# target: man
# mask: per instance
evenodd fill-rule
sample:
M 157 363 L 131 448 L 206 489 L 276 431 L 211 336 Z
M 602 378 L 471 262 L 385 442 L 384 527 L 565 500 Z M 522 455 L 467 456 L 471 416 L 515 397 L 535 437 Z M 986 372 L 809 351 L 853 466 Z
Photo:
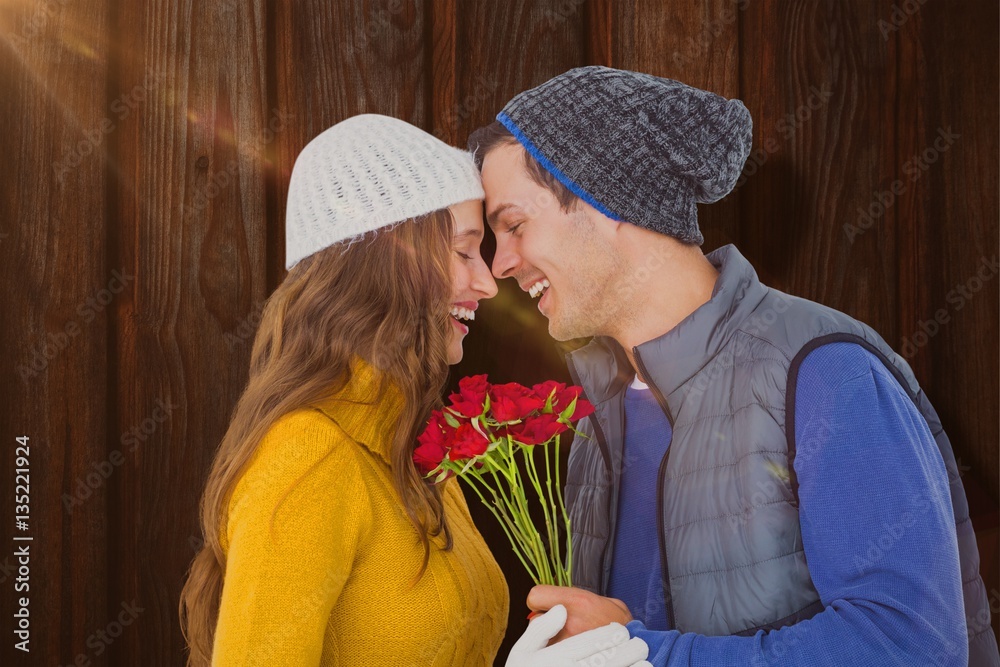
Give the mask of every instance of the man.
M 653 665 L 1000 665 L 966 499 L 948 437 L 906 362 L 870 327 L 836 310 L 767 288 L 734 245 L 703 255 L 695 204 L 717 201 L 733 188 L 751 147 L 751 119 L 744 105 L 664 78 L 600 67 L 583 67 L 561 75 L 510 100 L 494 123 L 469 138 L 484 179 L 487 219 L 498 240 L 492 271 L 533 294 L 555 340 L 594 337 L 589 344 L 568 356 L 570 373 L 597 408 L 572 446 L 566 492 L 572 527 L 575 588 L 535 587 L 527 600 L 533 610 L 564 604 L 570 618 L 556 640 L 617 620 L 648 644 Z

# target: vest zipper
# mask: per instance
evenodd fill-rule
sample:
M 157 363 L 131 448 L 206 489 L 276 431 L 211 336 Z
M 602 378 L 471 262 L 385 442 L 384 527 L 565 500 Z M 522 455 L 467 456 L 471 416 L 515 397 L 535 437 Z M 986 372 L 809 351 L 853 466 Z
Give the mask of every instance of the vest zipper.
M 592 423 L 600 451 L 605 464 L 606 475 L 609 488 L 608 499 L 609 527 L 613 526 L 610 520 L 612 500 L 610 491 L 614 483 L 614 472 L 610 452 L 610 447 L 599 419 L 594 418 Z M 598 592 L 601 596 L 606 595 L 610 568 L 609 561 L 614 543 L 615 531 L 611 529 L 605 546 L 599 562 L 598 581 Z M 573 383 L 577 386 L 584 387 L 571 356 L 567 356 L 567 366 Z M 615 511 L 618 503 L 615 503 Z M 622 412 L 624 407 L 622 403 Z
M 661 561 L 661 573 L 668 629 L 678 629 L 675 623 L 670 584 L 664 525 L 664 483 L 668 460 L 672 449 L 671 442 L 660 462 L 657 479 L 657 515 L 658 523 L 657 527 Z M 653 393 L 671 427 L 671 441 L 673 437 L 674 420 L 664 396 L 654 382 L 639 354 L 637 347 L 632 347 L 633 355 L 640 372 Z
M 604 436 L 603 430 L 600 425 L 599 420 L 595 419 L 592 422 L 595 430 L 595 434 L 608 475 L 609 485 L 613 469 L 611 464 L 610 451 Z M 571 356 L 567 355 L 567 367 L 573 383 L 577 386 L 584 387 Z
M 617 530 L 616 528 L 609 531 L 609 536 L 602 562 L 602 578 L 601 595 L 606 596 L 608 592 L 610 575 L 613 563 L 614 548 Z M 609 492 L 609 519 L 613 516 L 614 520 L 609 522 L 609 526 L 616 526 L 618 509 L 620 505 L 621 485 L 621 470 L 619 470 L 616 484 L 612 482 L 618 488 L 613 497 Z M 619 421 L 624 430 L 625 419 L 624 392 L 618 401 Z M 624 433 L 621 434 L 619 452 L 619 467 L 624 466 Z M 614 469 L 609 466 L 609 476 L 614 480 Z M 610 444 L 606 443 L 607 448 L 610 453 Z

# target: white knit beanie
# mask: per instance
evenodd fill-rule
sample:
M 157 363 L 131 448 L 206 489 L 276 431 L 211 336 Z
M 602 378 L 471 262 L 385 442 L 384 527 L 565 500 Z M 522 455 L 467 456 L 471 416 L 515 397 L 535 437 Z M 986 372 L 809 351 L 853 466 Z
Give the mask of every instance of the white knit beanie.
M 303 258 L 339 242 L 465 201 L 484 198 L 484 192 L 471 153 L 448 145 L 409 123 L 383 115 L 365 114 L 349 118 L 327 129 L 307 144 L 297 158 L 291 174 L 286 211 L 286 269 L 290 268 Z

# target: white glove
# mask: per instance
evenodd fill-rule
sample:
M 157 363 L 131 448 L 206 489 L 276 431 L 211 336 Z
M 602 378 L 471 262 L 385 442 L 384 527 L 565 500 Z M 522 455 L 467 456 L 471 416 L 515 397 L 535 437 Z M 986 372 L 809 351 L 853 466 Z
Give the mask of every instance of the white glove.
M 557 605 L 530 622 L 526 630 L 511 649 L 505 667 L 652 667 L 645 659 L 648 655 L 648 645 L 638 637 L 630 639 L 628 630 L 619 623 L 612 623 L 563 640 L 551 646 L 547 646 L 548 641 L 562 629 L 567 619 L 567 611 L 563 605 Z

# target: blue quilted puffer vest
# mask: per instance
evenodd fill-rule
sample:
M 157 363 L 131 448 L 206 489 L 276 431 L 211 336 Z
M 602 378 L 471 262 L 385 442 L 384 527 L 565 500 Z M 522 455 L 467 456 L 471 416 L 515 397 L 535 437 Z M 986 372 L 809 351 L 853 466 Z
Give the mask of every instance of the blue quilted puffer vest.
M 979 557 L 965 494 L 949 439 L 908 364 L 870 327 L 838 311 L 764 286 L 749 263 L 731 244 L 706 255 L 720 272 L 711 299 L 668 333 L 634 349 L 636 362 L 672 425 L 673 438 L 658 471 L 658 530 L 668 622 L 671 628 L 710 636 L 751 634 L 808 619 L 823 609 L 806 564 L 800 531 L 794 460 L 809 455 L 809 442 L 795 443 L 794 390 L 799 366 L 808 353 L 823 344 L 848 341 L 862 345 L 882 361 L 911 398 L 933 434 L 947 469 L 957 532 L 970 643 L 970 665 L 996 665 L 997 644 L 989 623 L 989 603 L 979 571 Z M 574 585 L 605 595 L 610 573 L 620 473 L 623 465 L 624 390 L 635 373 L 619 344 L 601 336 L 567 357 L 571 374 L 595 406 L 594 416 L 579 425 L 588 438 L 575 438 L 571 452 L 566 494 L 573 532 Z

